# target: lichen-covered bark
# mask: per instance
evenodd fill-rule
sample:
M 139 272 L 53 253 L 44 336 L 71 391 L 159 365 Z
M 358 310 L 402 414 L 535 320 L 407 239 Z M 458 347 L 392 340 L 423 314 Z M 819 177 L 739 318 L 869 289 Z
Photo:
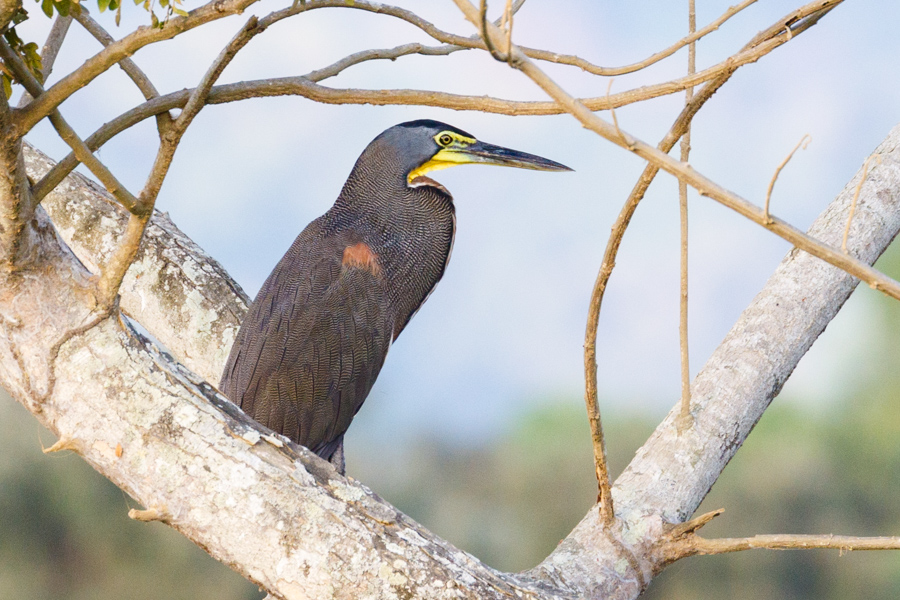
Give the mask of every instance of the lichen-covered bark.
M 125 313 L 143 325 L 189 368 L 202 377 L 217 384 L 228 353 L 249 304 L 247 296 L 220 265 L 175 226 L 165 213 L 155 212 L 146 230 L 143 245 L 120 289 L 120 305 Z M 42 205 L 51 217 L 61 236 L 86 267 L 96 274 L 112 253 L 125 227 L 128 215 L 100 187 L 77 173 L 66 179 L 43 199 Z M 26 145 L 25 152 L 29 176 L 36 181 L 54 165 L 48 157 Z
M 327 463 L 252 422 L 202 379 L 216 380 L 247 300 L 219 267 L 159 214 L 123 290 L 122 306 L 198 376 L 140 337 L 119 316 L 95 313 L 90 273 L 109 255 L 123 222 L 101 191 L 75 175 L 44 201 L 58 228 L 39 209 L 32 225 L 38 250 L 30 268 L 0 275 L 0 382 L 66 444 L 136 499 L 220 560 L 282 598 L 440 599 L 445 598 L 635 598 L 665 563 L 656 547 L 669 524 L 690 516 L 799 360 L 856 285 L 854 279 L 806 254 L 791 252 L 694 382 L 694 427 L 677 436 L 672 413 L 642 449 L 613 489 L 622 526 L 614 532 L 603 531 L 595 508 L 539 567 L 519 575 L 496 572 L 427 531 L 353 480 L 339 476 Z M 883 163 L 874 166 L 862 191 L 850 243 L 853 252 L 871 263 L 900 229 L 900 131 L 897 127 L 879 149 Z M 812 227 L 816 236 L 838 244 L 855 180 Z M 34 174 L 47 169 L 48 159 L 30 151 L 27 160 Z M 57 237 L 56 229 L 79 256 L 77 261 Z

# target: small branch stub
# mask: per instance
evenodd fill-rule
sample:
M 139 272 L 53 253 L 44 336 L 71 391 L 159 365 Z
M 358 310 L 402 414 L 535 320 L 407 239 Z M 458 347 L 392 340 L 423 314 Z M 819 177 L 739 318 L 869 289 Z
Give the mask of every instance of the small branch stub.
M 77 446 L 74 439 L 61 438 L 48 448 L 42 448 L 43 454 L 48 454 L 66 450 L 73 451 L 77 451 Z
M 128 513 L 128 517 L 134 520 L 144 522 L 150 522 L 157 521 L 164 522 L 169 520 L 170 516 L 164 509 L 149 508 L 144 510 L 136 509 L 130 509 Z

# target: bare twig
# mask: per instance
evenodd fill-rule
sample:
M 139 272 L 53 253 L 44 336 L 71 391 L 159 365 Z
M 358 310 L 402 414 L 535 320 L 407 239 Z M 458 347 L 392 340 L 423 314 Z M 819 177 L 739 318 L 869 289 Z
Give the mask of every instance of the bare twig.
M 862 173 L 851 202 L 846 225 L 842 239 L 841 249 L 845 254 L 848 253 L 847 245 L 850 229 L 855 212 L 859 195 L 863 184 L 867 177 L 871 161 L 875 158 L 880 165 L 881 161 L 881 155 L 872 155 L 867 158 L 864 164 Z
M 900 537 L 863 537 L 827 535 L 800 535 L 790 534 L 760 535 L 742 538 L 720 538 L 714 539 L 704 538 L 697 534 L 698 530 L 723 513 L 725 509 L 718 509 L 672 527 L 660 540 L 655 552 L 660 563 L 668 564 L 689 556 L 720 554 L 755 549 L 773 549 L 777 550 L 800 549 L 838 549 L 842 554 L 846 551 L 900 549 Z
M 614 268 L 617 254 L 625 232 L 637 207 L 659 170 L 658 166 L 651 162 L 645 168 L 621 210 L 614 224 L 593 289 L 589 307 L 585 339 L 585 364 L 586 398 L 589 414 L 597 402 L 597 380 L 596 345 L 600 310 L 609 279 Z M 705 85 L 681 113 L 665 137 L 656 147 L 662 152 L 668 153 L 687 129 L 693 117 L 699 109 L 731 76 L 737 67 L 722 73 L 719 77 Z M 779 22 L 753 39 L 745 48 L 746 49 L 776 31 L 780 31 L 781 27 Z
M 823 535 L 791 535 L 787 534 L 761 535 L 743 538 L 731 538 L 709 539 L 689 533 L 680 539 L 661 544 L 658 548 L 658 560 L 663 564 L 669 564 L 683 558 L 698 555 L 714 555 L 756 549 L 784 550 L 807 549 L 834 549 L 840 552 L 872 550 L 900 550 L 900 537 L 867 537 L 841 536 L 829 534 Z
M 775 171 L 767 189 L 764 210 L 764 215 L 767 223 L 771 222 L 770 216 L 770 200 L 773 189 L 778 177 L 783 169 L 801 147 L 805 150 L 812 139 L 809 134 L 805 134 L 793 149 L 778 166 Z
M 614 258 L 623 233 L 643 192 L 656 173 L 646 170 L 632 195 L 636 200 L 632 203 L 627 203 L 614 226 L 611 240 L 592 295 L 585 345 L 586 401 L 595 449 L 595 460 L 601 493 L 601 517 L 606 525 L 613 520 L 613 510 L 609 488 L 608 473 L 603 477 L 606 466 L 597 395 L 596 337 L 600 303 L 609 276 L 614 266 Z M 646 158 L 652 156 L 657 166 L 672 167 L 670 163 L 680 164 L 670 158 L 666 153 L 682 134 L 683 130 L 673 139 L 663 140 L 669 147 L 664 151 L 656 151 L 642 142 L 623 133 L 619 128 L 609 126 L 572 98 L 547 77 L 513 46 L 509 53 L 518 53 L 517 68 L 522 70 L 587 127 Z M 763 45 L 779 38 L 784 42 L 786 36 L 772 32 L 782 30 L 780 23 L 786 20 L 796 24 L 804 15 L 796 11 L 774 26 L 755 37 L 748 46 L 749 51 L 756 45 Z M 720 87 L 734 70 L 725 70 L 716 83 L 705 86 L 702 101 L 683 112 L 678 124 L 686 128 L 699 106 Z M 470 22 L 479 27 L 478 13 L 467 0 L 454 0 Z M 815 7 L 810 6 L 804 7 L 810 12 L 822 10 L 819 2 Z M 812 23 L 802 23 L 803 31 Z M 487 35 L 497 35 L 497 31 L 489 31 Z M 709 181 L 710 186 L 719 187 Z
M 361 0 L 349 3 L 344 0 L 318 0 L 295 5 L 273 14 L 272 22 L 312 9 L 333 7 L 350 8 L 391 16 L 403 20 L 420 29 L 435 40 L 468 49 L 490 50 L 480 35 L 468 37 L 456 35 L 442 30 L 411 11 L 397 7 Z M 601 67 L 577 56 L 561 54 L 544 50 L 526 47 L 518 48 L 532 59 L 576 67 L 594 75 L 609 76 L 631 73 L 644 68 L 672 55 L 679 49 L 716 30 L 726 21 L 757 0 L 745 0 L 736 6 L 731 8 L 714 21 L 693 35 L 680 40 L 668 48 L 636 63 L 620 67 Z M 512 7 L 511 13 L 516 14 L 524 2 L 518 0 Z M 502 17 L 493 23 L 498 26 L 502 21 Z
M 614 107 L 610 107 L 610 113 L 613 124 L 619 136 L 623 143 L 627 144 L 628 143 L 621 130 L 619 127 Z M 611 89 L 614 79 L 609 79 L 607 87 L 607 100 L 610 95 Z
M 889 549 L 900 550 L 900 537 L 865 537 L 826 535 L 793 535 L 779 534 L 777 535 L 760 535 L 744 538 L 731 538 L 713 539 L 697 538 L 695 542 L 698 554 L 719 554 L 752 549 L 836 549 L 842 551 L 880 550 Z
M 141 29 L 111 44 L 75 71 L 48 89 L 40 102 L 32 102 L 18 119 L 21 130 L 26 133 L 54 107 L 59 104 L 98 75 L 146 45 L 171 38 L 209 21 L 242 11 L 256 0 L 226 0 L 221 2 L 211 2 L 191 12 L 190 16 L 172 18 L 163 29 Z M 396 7 L 360 0 L 349 4 L 341 0 L 317 0 L 296 5 L 271 14 L 260 24 L 265 27 L 282 19 L 313 9 L 335 7 L 349 8 L 387 15 L 403 20 L 417 27 L 438 41 L 466 48 L 486 48 L 482 40 L 455 35 L 441 30 L 412 12 Z M 619 99 L 624 104 L 680 91 L 713 78 L 729 65 L 720 64 L 700 72 L 690 78 L 677 80 L 628 92 Z M 452 95 L 441 95 L 430 92 L 422 92 L 428 100 L 410 98 L 405 90 L 384 94 L 376 94 L 375 99 L 355 99 L 353 89 L 337 93 L 350 95 L 343 103 L 405 104 L 411 103 L 467 109 L 472 106 L 460 107 Z M 608 70 L 594 66 L 580 58 L 525 48 L 519 50 L 536 59 L 575 66 L 596 74 L 613 74 L 643 67 L 630 66 L 624 71 L 618 69 Z M 709 33 L 750 3 L 745 1 L 699 32 Z M 753 62 L 770 50 L 759 47 L 756 52 L 730 57 L 729 62 Z M 536 103 L 544 106 L 528 107 L 540 111 L 528 114 L 557 114 L 562 111 L 552 103 Z M 587 104 L 594 110 L 608 109 L 601 99 L 588 99 Z M 319 101 L 327 102 L 334 97 L 326 88 L 321 88 Z M 679 48 L 691 42 L 687 38 L 674 45 Z M 487 103 L 489 113 L 499 111 L 490 109 L 491 103 Z M 519 2 L 512 12 L 521 7 Z M 296 87 L 292 93 L 300 93 Z M 509 111 L 508 107 L 499 112 Z
M 669 57 L 680 49 L 715 31 L 728 20 L 757 1 L 746 0 L 730 8 L 718 18 L 700 30 L 680 40 L 671 46 L 640 61 L 620 67 L 602 67 L 577 56 L 562 54 L 534 48 L 520 46 L 519 49 L 530 58 L 579 68 L 588 73 L 600 76 L 616 76 L 635 72 Z M 435 40 L 469 49 L 491 50 L 481 36 L 467 37 L 459 36 L 445 32 L 409 11 L 393 7 L 364 2 L 355 2 L 347 7 L 385 14 L 399 18 L 421 29 Z M 517 3 L 513 7 L 512 13 L 516 13 L 523 3 Z M 316 3 L 313 8 L 321 7 L 323 3 Z M 342 5 L 341 1 L 327 5 Z M 495 25 L 502 23 L 502 19 L 498 19 Z
M 372 60 L 394 60 L 403 56 L 414 54 L 430 56 L 443 56 L 467 49 L 460 46 L 452 45 L 428 46 L 418 43 L 403 44 L 390 49 L 374 49 L 362 51 L 349 55 L 330 65 L 306 74 L 304 78 L 315 83 L 337 75 L 348 68 L 355 65 Z
M 504 19 L 506 27 L 506 51 L 508 59 L 511 55 L 509 51 L 512 45 L 512 35 L 514 12 L 512 9 L 512 0 L 507 0 L 504 15 Z
M 518 55 L 515 66 L 522 70 L 588 128 L 652 161 L 638 183 L 629 200 L 613 227 L 613 233 L 592 295 L 585 344 L 586 402 L 595 450 L 595 462 L 602 501 L 600 507 L 603 524 L 611 523 L 614 515 L 605 458 L 597 397 L 596 335 L 600 304 L 622 235 L 640 198 L 656 173 L 650 166 L 662 167 L 673 172 L 688 170 L 695 175 L 693 170 L 673 160 L 666 154 L 683 133 L 683 128 L 677 137 L 669 136 L 661 144 L 669 145 L 665 151 L 656 150 L 604 122 L 561 89 L 532 63 L 517 48 L 511 47 L 510 52 Z M 794 23 L 802 32 L 816 21 L 805 19 L 811 13 L 820 18 L 834 6 L 829 4 L 822 13 L 821 3 L 817 2 L 792 13 L 755 37 L 745 48 L 744 52 L 779 40 L 778 46 L 788 40 L 782 32 L 784 22 Z M 700 102 L 684 110 L 676 125 L 686 128 L 699 106 L 721 86 L 737 66 L 733 62 L 730 69 L 726 69 L 716 81 L 704 87 Z M 453 0 L 476 29 L 480 23 L 478 11 L 466 0 Z M 709 180 L 701 178 L 710 187 L 725 192 Z M 738 205 L 746 209 L 746 201 L 740 199 Z M 499 35 L 495 29 L 487 35 Z M 871 268 L 861 263 L 855 267 Z M 900 284 L 896 288 L 900 294 Z
M 502 62 L 508 62 L 510 59 L 510 55 L 502 53 L 495 47 L 488 32 L 487 7 L 487 0 L 480 0 L 480 18 L 481 26 L 480 35 L 488 51 L 495 60 Z
M 589 65 L 581 65 L 574 61 L 554 61 L 581 67 L 586 71 L 596 75 L 607 76 L 614 76 L 632 73 L 652 65 L 670 56 L 685 46 L 692 46 L 698 40 L 715 31 L 728 20 L 758 0 L 745 0 L 740 3 L 731 7 L 711 23 L 699 30 L 696 30 L 696 19 L 690 34 L 669 47 L 641 61 L 626 66 L 611 68 L 593 67 Z M 546 60 L 543 57 L 528 53 L 528 57 Z
M 607 140 L 628 148 L 637 155 L 651 162 L 692 186 L 702 195 L 707 196 L 773 232 L 797 247 L 839 268 L 896 299 L 900 299 L 900 284 L 872 267 L 812 238 L 793 226 L 775 217 L 770 223 L 766 221 L 762 208 L 721 187 L 689 166 L 685 165 L 638 139 L 624 133 L 624 144 L 614 127 L 593 114 L 590 110 L 560 87 L 514 46 L 515 64 L 521 70 L 585 126 Z M 843 0 L 817 0 L 791 13 L 788 23 L 791 33 L 786 32 L 776 35 L 785 41 L 813 25 Z M 466 0 L 454 0 L 472 22 L 477 23 L 477 10 Z M 499 35 L 494 29 L 490 35 Z
M 714 519 L 724 513 L 724 509 L 720 508 L 706 513 L 682 523 L 675 525 L 667 532 L 666 537 L 669 540 L 676 540 L 690 534 L 694 533 L 709 523 Z
M 679 180 L 679 197 L 681 236 L 680 275 L 680 310 L 679 333 L 681 364 L 681 411 L 678 425 L 680 431 L 692 425 L 688 333 L 688 217 L 687 186 L 685 182 Z M 686 130 L 681 140 L 681 153 L 680 158 L 683 163 L 688 163 L 691 146 L 690 135 L 690 125 Z M 688 73 L 693 74 L 696 69 L 696 52 L 695 41 L 689 44 L 688 63 Z M 692 35 L 696 29 L 696 23 L 695 0 L 689 0 L 689 30 Z M 686 92 L 685 105 L 689 105 L 693 95 L 693 88 L 688 88 Z
M 418 105 L 510 115 L 551 115 L 566 112 L 557 102 L 514 101 L 482 96 L 468 96 L 431 91 L 335 89 L 319 85 L 315 81 L 335 76 L 345 68 L 366 60 L 386 59 L 406 54 L 402 46 L 392 50 L 377 50 L 358 53 L 303 77 L 276 78 L 215 86 L 210 91 L 206 104 L 227 103 L 251 98 L 294 95 L 329 104 Z M 701 83 L 755 61 L 784 43 L 784 39 L 776 37 L 747 45 L 746 49 L 713 67 L 692 76 L 607 96 L 582 99 L 583 104 L 592 110 L 606 110 L 684 90 L 690 84 Z M 181 90 L 149 101 L 111 120 L 86 139 L 87 146 L 95 151 L 115 135 L 144 120 L 166 111 L 184 106 L 193 90 Z M 79 163 L 72 153 L 58 163 L 34 188 L 35 198 L 40 199 L 56 186 Z M 416 48 L 407 53 L 444 53 L 444 49 L 424 47 L 421 52 Z
M 134 520 L 144 522 L 163 521 L 163 522 L 168 520 L 172 517 L 163 509 L 150 508 L 145 510 L 133 509 L 128 510 L 128 517 Z
M 119 63 L 120 67 L 134 83 L 147 101 L 159 96 L 157 89 L 143 71 L 129 58 L 124 58 Z M 84 10 L 75 13 L 75 19 L 99 42 L 106 48 L 115 42 L 114 38 Z M 164 134 L 172 122 L 171 114 L 167 111 L 156 114 L 157 125 L 160 135 Z
M 605 449 L 602 444 L 603 436 L 600 427 L 600 416 L 598 394 L 596 348 L 600 309 L 608 282 L 615 265 L 616 256 L 625 232 L 638 205 L 659 169 L 650 163 L 645 169 L 620 212 L 613 226 L 591 296 L 585 335 L 584 352 L 585 386 L 585 400 L 594 443 L 595 455 L 595 463 L 603 462 L 603 467 L 598 473 L 606 472 Z M 733 71 L 722 75 L 702 88 L 685 107 L 666 136 L 658 146 L 661 152 L 669 152 L 686 130 L 692 119 L 701 106 L 729 79 Z M 599 479 L 602 496 L 605 482 Z M 609 486 L 608 478 L 605 485 Z

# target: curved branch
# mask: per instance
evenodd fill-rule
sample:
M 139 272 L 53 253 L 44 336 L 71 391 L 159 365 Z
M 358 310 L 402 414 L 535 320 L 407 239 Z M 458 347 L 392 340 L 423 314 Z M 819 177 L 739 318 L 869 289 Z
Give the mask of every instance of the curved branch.
M 746 0 L 730 8 L 711 23 L 701 29 L 686 36 L 671 46 L 635 63 L 618 67 L 603 67 L 595 65 L 576 56 L 557 54 L 525 47 L 520 47 L 523 53 L 530 58 L 540 60 L 577 67 L 591 74 L 602 76 L 617 76 L 636 72 L 654 64 L 670 56 L 682 48 L 691 44 L 713 32 L 735 15 L 756 2 L 758 0 Z
M 276 78 L 213 86 L 207 99 L 208 104 L 226 103 L 254 98 L 293 95 L 328 104 L 415 105 L 510 115 L 554 115 L 566 112 L 565 108 L 556 102 L 507 100 L 485 96 L 469 96 L 435 91 L 335 89 L 316 84 L 314 78 L 323 79 L 337 75 L 342 69 L 340 65 L 350 66 L 366 60 L 386 58 L 391 60 L 391 50 L 376 50 L 356 54 L 306 76 Z M 696 74 L 671 81 L 614 94 L 582 99 L 582 104 L 592 111 L 606 110 L 680 91 L 756 61 L 789 40 L 791 36 L 785 35 L 766 39 L 716 65 Z M 119 133 L 157 114 L 184 106 L 193 90 L 187 89 L 155 98 L 111 120 L 86 139 L 85 143 L 94 151 Z M 34 197 L 41 199 L 70 172 L 77 166 L 78 160 L 71 154 L 66 157 L 43 179 L 34 186 Z M 411 46 L 394 48 L 398 52 L 402 52 Z
M 225 68 L 242 48 L 256 35 L 263 31 L 256 16 L 252 16 L 215 59 L 189 97 L 181 113 L 161 137 L 158 151 L 149 175 L 139 197 L 138 210 L 132 210 L 126 229 L 116 250 L 102 270 L 98 284 L 100 302 L 105 306 L 112 306 L 126 272 L 136 257 L 147 225 L 153 212 L 157 197 L 183 135 L 205 104 L 210 90 Z
M 613 76 L 632 73 L 663 60 L 689 44 L 715 31 L 728 20 L 758 0 L 745 0 L 739 4 L 731 7 L 711 23 L 695 33 L 683 38 L 671 46 L 638 62 L 618 67 L 605 67 L 597 65 L 575 55 L 562 54 L 535 48 L 520 46 L 520 50 L 529 58 L 578 68 L 588 73 L 600 76 Z M 490 50 L 484 40 L 478 35 L 467 37 L 446 32 L 411 11 L 397 7 L 368 2 L 364 0 L 348 3 L 342 0 L 324 1 L 326 0 L 308 2 L 273 13 L 270 24 L 311 9 L 320 8 L 351 8 L 395 17 L 416 27 L 437 41 L 463 49 L 473 49 Z M 521 2 L 514 5 L 511 12 L 515 14 L 521 7 Z M 493 24 L 498 25 L 499 19 Z

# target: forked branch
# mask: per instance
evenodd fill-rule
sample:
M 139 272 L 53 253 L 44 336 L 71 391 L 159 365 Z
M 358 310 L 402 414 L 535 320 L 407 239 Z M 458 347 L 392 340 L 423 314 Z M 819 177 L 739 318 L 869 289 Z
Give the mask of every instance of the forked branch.
M 241 30 L 222 51 L 213 62 L 198 85 L 192 92 L 181 113 L 161 136 L 157 155 L 135 209 L 131 213 L 122 241 L 103 270 L 98 284 L 101 301 L 108 306 L 113 303 L 126 272 L 137 255 L 144 232 L 154 209 L 156 199 L 166 176 L 179 143 L 190 124 L 206 103 L 209 92 L 215 82 L 237 53 L 261 30 L 256 16 L 250 18 Z
M 821 243 L 781 219 L 772 217 L 771 222 L 767 222 L 763 209 L 718 185 L 692 168 L 627 133 L 623 136 L 613 126 L 596 116 L 583 104 L 566 92 L 513 46 L 512 51 L 517 54 L 515 64 L 556 101 L 562 105 L 586 127 L 608 140 L 631 151 L 687 183 L 702 195 L 709 197 L 778 235 L 795 246 L 866 282 L 871 287 L 878 289 L 896 299 L 900 299 L 900 284 L 867 264 L 843 254 L 837 249 Z M 843 0 L 819 0 L 794 11 L 785 21 L 784 29 L 772 39 L 781 39 L 783 43 L 814 24 Z M 466 0 L 455 0 L 470 20 L 477 25 L 478 10 Z M 490 35 L 500 35 L 494 27 Z
M 74 153 L 82 163 L 86 165 L 105 187 L 129 212 L 133 212 L 138 205 L 138 201 L 101 161 L 94 156 L 88 147 L 65 120 L 56 108 L 49 115 L 51 123 L 61 138 L 72 148 Z M 42 86 L 4 40 L 0 40 L 0 54 L 5 64 L 11 68 L 28 93 L 36 100 L 43 96 L 44 91 Z
M 146 100 L 150 100 L 159 96 L 159 92 L 144 72 L 129 58 L 124 58 L 119 63 L 120 67 L 134 83 Z M 114 38 L 98 23 L 90 17 L 86 10 L 82 10 L 73 16 L 93 37 L 106 48 L 115 42 Z M 172 118 L 167 110 L 156 115 L 157 126 L 161 136 L 171 124 Z
M 351 55 L 331 65 L 299 77 L 284 77 L 214 86 L 207 96 L 207 104 L 227 103 L 251 98 L 296 95 L 327 104 L 415 105 L 511 115 L 547 115 L 564 113 L 566 109 L 556 102 L 515 101 L 483 96 L 470 96 L 423 90 L 382 90 L 334 89 L 316 83 L 337 75 L 347 68 L 371 60 L 393 59 L 410 54 L 441 55 L 456 51 L 460 46 L 431 47 L 410 44 L 390 49 L 365 51 Z M 738 53 L 711 67 L 693 75 L 620 93 L 583 99 L 582 103 L 591 110 L 605 110 L 685 90 L 689 87 L 714 79 L 743 65 L 752 63 L 787 41 L 788 37 L 771 36 L 772 26 Z M 194 90 L 181 90 L 151 100 L 109 121 L 84 141 L 94 152 L 117 134 L 149 118 L 183 106 Z M 79 164 L 77 157 L 71 154 L 57 164 L 55 168 L 34 186 L 33 193 L 38 202 Z M 302 6 L 306 10 L 319 6 L 344 5 L 340 3 L 308 2 L 292 12 L 288 9 L 272 13 L 260 22 L 267 26 L 298 11 Z M 413 14 L 397 9 L 404 19 L 420 25 Z M 376 11 L 374 6 L 359 2 L 352 7 Z M 783 22 L 779 22 L 778 31 L 784 31 Z M 423 30 L 428 30 L 428 25 L 422 24 Z

